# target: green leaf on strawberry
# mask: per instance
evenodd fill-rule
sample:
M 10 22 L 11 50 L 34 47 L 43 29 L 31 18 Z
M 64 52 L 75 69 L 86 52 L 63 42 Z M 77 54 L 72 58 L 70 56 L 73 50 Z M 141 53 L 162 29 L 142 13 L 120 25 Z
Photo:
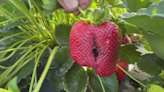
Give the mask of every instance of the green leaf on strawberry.
M 84 69 L 76 63 L 74 63 L 74 64 L 70 70 L 65 74 L 63 79 L 65 80 L 63 82 L 64 88 L 66 91 L 67 92 L 85 92 L 87 86 L 87 82 L 88 78 L 86 73 Z
M 130 12 L 136 12 L 137 10 L 141 8 L 145 8 L 149 6 L 151 4 L 151 0 L 132 0 L 134 1 L 130 0 L 122 0 L 124 4 L 126 9 Z
M 144 47 L 147 51 L 151 51 L 152 53 L 152 50 L 149 44 L 145 45 Z
M 19 71 L 16 75 L 17 77 L 17 81 L 18 83 L 22 80 L 20 79 L 23 79 L 29 74 L 32 72 L 35 64 L 35 62 L 36 61 L 32 60 L 28 63 L 20 70 Z
M 158 57 L 156 55 L 152 54 L 147 54 L 143 56 L 142 55 L 141 61 L 137 63 L 137 64 L 139 68 L 139 69 L 152 75 L 156 76 L 160 74 L 162 70 L 156 63 L 156 61 Z
M 118 90 L 118 82 L 116 74 L 114 72 L 114 74 L 108 77 L 100 77 L 106 92 L 117 92 Z M 89 77 L 89 86 L 92 92 L 102 92 L 102 90 L 103 92 L 102 87 L 96 73 L 91 69 L 87 69 L 87 73 Z
M 72 66 L 74 62 L 71 57 L 70 54 L 70 48 L 68 47 L 63 47 L 59 49 L 58 49 L 55 54 L 54 58 L 54 62 L 51 63 L 53 63 L 52 65 L 52 69 L 50 69 L 50 71 L 48 73 L 48 77 L 51 81 L 50 82 L 51 85 L 54 90 L 59 91 L 63 90 L 64 88 L 63 83 L 62 85 L 64 75 L 65 75 Z
M 54 59 L 56 66 L 56 70 L 57 70 L 59 75 L 64 75 L 68 70 L 69 69 L 71 68 L 74 62 L 71 57 L 70 54 L 70 48 L 68 47 L 62 47 L 61 49 L 57 50 L 55 54 Z
M 163 49 L 164 42 L 163 44 L 164 36 L 162 35 L 161 35 L 154 33 L 150 32 L 146 32 L 146 31 L 142 29 L 142 31 L 145 37 L 149 43 L 150 46 L 154 53 L 159 57 L 164 60 L 164 56 L 163 58 L 164 52 L 164 47 Z
M 136 47 L 133 45 L 124 45 L 122 46 L 121 47 L 119 53 L 119 57 L 123 58 L 124 59 L 125 59 L 128 64 L 134 64 L 136 62 L 140 61 L 141 55 L 141 53 L 136 51 L 137 47 Z
M 134 25 L 128 23 L 124 23 L 126 31 L 126 34 L 139 33 L 140 34 L 141 33 L 139 29 Z
M 56 91 L 60 91 L 64 89 L 64 87 L 62 83 L 63 81 L 63 76 L 65 75 L 59 75 L 57 70 L 55 69 L 51 69 L 48 73 L 48 79 L 51 81 L 49 81 L 52 88 Z
M 56 25 L 55 29 L 55 33 L 56 39 L 58 44 L 62 46 L 69 46 L 69 37 L 72 26 L 67 24 L 59 24 L 61 25 Z

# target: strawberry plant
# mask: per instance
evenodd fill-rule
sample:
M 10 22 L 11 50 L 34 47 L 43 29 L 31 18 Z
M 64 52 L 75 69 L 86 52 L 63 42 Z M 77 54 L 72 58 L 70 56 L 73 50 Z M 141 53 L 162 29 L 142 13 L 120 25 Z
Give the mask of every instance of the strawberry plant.
M 65 92 L 124 92 L 120 87 L 120 81 L 123 82 L 128 79 L 124 76 L 128 76 L 139 84 L 138 92 L 163 92 L 164 82 L 164 47 L 163 49 L 164 41 L 164 26 L 164 0 L 93 0 L 90 6 L 85 11 L 78 7 L 78 10 L 82 13 L 76 16 L 71 13 L 66 13 L 61 7 L 57 0 L 2 0 L 0 4 L 0 92 L 25 92 L 25 88 L 27 92 L 50 92 L 52 91 Z M 139 79 L 129 73 L 127 66 L 130 64 L 136 64 L 139 69 L 140 70 L 152 76 L 142 80 Z M 48 84 L 45 83 L 47 80 Z M 146 51 L 146 53 L 142 51 Z

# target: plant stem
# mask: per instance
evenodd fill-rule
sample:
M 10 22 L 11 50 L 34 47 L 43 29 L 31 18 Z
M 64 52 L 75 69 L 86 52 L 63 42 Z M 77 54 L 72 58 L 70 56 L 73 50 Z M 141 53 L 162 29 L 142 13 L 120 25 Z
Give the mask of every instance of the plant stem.
M 85 12 L 79 7 L 78 8 L 78 9 L 83 16 L 85 19 L 86 17 Z
M 41 56 L 44 52 L 45 50 L 48 46 L 49 45 L 45 46 L 46 47 L 42 49 L 38 56 L 35 57 L 35 65 L 33 71 L 31 82 L 29 90 L 29 92 L 32 92 L 32 90 L 35 78 L 38 64 L 39 64 L 39 59 L 40 61 Z M 36 53 L 37 55 L 38 51 L 36 51 Z M 35 85 L 34 84 L 34 86 L 35 86 Z
M 52 51 L 50 56 L 49 57 L 48 61 L 41 76 L 36 87 L 33 92 L 39 92 L 39 91 L 44 80 L 47 74 L 49 69 L 54 56 L 56 51 L 58 48 L 58 46 L 56 46 Z
M 103 84 L 99 75 L 97 75 L 98 78 L 100 82 L 103 92 L 105 92 L 105 89 Z
M 142 83 L 136 79 L 127 72 L 121 67 L 117 64 L 115 65 L 118 67 L 131 78 L 135 81 L 141 85 L 145 88 L 147 87 Z

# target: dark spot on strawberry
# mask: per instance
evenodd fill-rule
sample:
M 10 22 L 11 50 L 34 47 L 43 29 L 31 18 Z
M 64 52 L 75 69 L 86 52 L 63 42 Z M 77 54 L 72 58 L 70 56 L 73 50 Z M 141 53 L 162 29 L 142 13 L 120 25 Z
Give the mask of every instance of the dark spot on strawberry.
M 98 46 L 97 45 L 95 36 L 93 34 L 93 47 L 92 51 L 94 56 L 94 60 L 97 61 L 97 58 L 99 54 Z
M 98 47 L 93 47 L 93 52 L 95 59 L 96 59 L 96 56 L 97 58 L 99 54 Z M 96 61 L 96 60 L 95 60 L 95 61 Z

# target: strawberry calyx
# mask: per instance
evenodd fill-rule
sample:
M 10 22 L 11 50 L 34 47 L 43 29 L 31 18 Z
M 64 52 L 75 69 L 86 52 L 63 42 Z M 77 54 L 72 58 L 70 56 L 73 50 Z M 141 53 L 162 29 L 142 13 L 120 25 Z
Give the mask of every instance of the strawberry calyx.
M 111 15 L 109 13 L 109 9 L 105 7 L 101 9 L 98 8 L 94 10 L 92 9 L 88 9 L 85 13 L 79 6 L 78 9 L 83 16 L 84 17 L 80 18 L 81 20 L 90 23 L 88 24 L 93 24 L 97 26 L 98 26 L 105 22 L 110 20 L 111 19 Z

